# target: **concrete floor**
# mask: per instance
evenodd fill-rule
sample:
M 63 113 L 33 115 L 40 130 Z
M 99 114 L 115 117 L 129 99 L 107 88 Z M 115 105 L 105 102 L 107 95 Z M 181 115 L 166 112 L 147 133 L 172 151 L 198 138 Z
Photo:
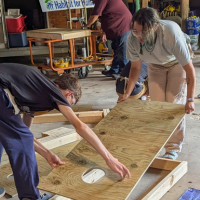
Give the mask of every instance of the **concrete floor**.
M 165 194 L 162 200 L 177 200 L 189 187 L 193 187 L 200 190 L 200 169 L 200 153 L 199 149 L 200 139 L 200 133 L 199 135 L 200 125 L 199 121 L 200 111 L 200 99 L 195 99 L 195 103 L 196 107 L 194 113 L 199 114 L 199 116 L 192 114 L 186 116 L 187 127 L 186 128 L 186 135 L 184 144 L 182 152 L 179 155 L 178 160 L 183 160 L 188 161 L 188 173 L 174 186 Z M 94 71 L 89 74 L 88 78 L 81 80 L 80 81 L 82 87 L 83 95 L 78 105 L 93 105 L 95 109 L 112 108 L 116 105 L 117 97 L 115 90 L 115 80 L 106 77 L 101 74 L 99 67 L 94 69 Z M 129 200 L 139 199 L 137 198 L 144 192 L 146 187 L 152 184 L 154 178 L 151 173 L 147 173 L 142 179 L 136 188 L 134 193 L 132 193 Z M 36 137 L 41 137 L 41 132 L 53 129 L 62 126 L 69 127 L 71 126 L 64 123 L 58 123 L 54 124 L 36 124 L 32 126 L 32 131 Z M 200 55 L 197 55 L 197 57 L 194 61 L 196 71 L 197 83 L 195 95 L 197 96 L 200 92 Z M 18 60 L 18 57 L 16 61 L 12 58 L 11 60 L 7 58 L 6 62 L 19 62 L 28 64 L 29 60 L 28 58 Z M 56 74 L 51 74 L 51 78 L 55 78 Z M 7 197 L 1 199 L 7 199 L 10 197 L 6 196 Z M 1 59 L 0 62 L 5 61 Z M 16 197 L 11 199 L 17 199 Z M 101 66 L 101 71 L 103 68 Z

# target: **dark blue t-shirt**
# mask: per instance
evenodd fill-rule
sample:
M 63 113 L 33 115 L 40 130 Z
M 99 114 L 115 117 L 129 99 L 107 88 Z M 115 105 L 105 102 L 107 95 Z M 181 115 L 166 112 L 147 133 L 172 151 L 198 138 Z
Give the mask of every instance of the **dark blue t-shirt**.
M 56 102 L 60 103 L 67 106 L 71 106 L 70 105 L 67 100 L 62 94 L 59 88 L 55 84 L 55 83 L 46 77 L 39 71 L 29 66 L 13 63 L 0 63 L 0 88 L 9 89 L 11 93 L 15 98 L 16 103 L 21 106 L 25 106 L 29 108 L 31 112 L 38 111 L 52 110 L 55 109 L 59 110 Z

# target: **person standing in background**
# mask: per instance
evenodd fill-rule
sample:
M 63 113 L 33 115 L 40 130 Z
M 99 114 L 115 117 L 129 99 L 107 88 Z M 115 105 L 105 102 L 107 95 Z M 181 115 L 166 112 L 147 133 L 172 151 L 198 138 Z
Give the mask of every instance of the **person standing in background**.
M 101 22 L 101 27 L 104 32 L 104 33 L 101 40 L 104 44 L 108 38 L 110 40 L 112 41 L 112 45 L 111 45 L 114 52 L 114 57 L 110 70 L 106 71 L 106 70 L 102 71 L 102 74 L 108 77 L 112 77 L 115 79 L 119 78 L 121 72 L 126 65 L 129 61 L 126 57 L 126 44 L 127 38 L 130 32 L 130 24 L 132 19 L 132 15 L 131 13 L 122 0 L 92 0 L 95 4 L 95 6 L 90 17 L 86 26 L 88 28 L 99 18 Z

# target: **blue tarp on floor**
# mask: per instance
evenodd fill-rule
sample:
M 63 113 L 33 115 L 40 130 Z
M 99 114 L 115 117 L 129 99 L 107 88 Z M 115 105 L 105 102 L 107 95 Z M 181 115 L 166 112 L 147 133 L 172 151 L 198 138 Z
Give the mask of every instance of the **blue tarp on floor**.
M 193 188 L 189 188 L 182 196 L 183 197 L 181 197 L 177 200 L 200 200 L 200 190 L 198 190 Z

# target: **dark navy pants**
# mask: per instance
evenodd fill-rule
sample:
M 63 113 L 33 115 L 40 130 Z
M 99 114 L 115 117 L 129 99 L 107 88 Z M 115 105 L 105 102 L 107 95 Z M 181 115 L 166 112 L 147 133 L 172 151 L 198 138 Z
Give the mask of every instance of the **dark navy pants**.
M 140 75 L 136 84 L 135 85 L 135 86 L 131 94 L 132 97 L 132 95 L 136 95 L 138 94 L 142 91 L 143 87 L 144 86 L 142 86 L 148 75 L 148 69 L 147 71 L 148 65 L 148 63 L 142 62 L 141 65 L 141 70 Z M 126 90 L 127 86 L 127 84 L 125 87 L 125 80 L 121 80 L 121 78 L 118 78 L 116 82 L 116 92 L 122 94 L 124 94 L 124 87 Z M 127 77 L 128 79 L 130 71 L 131 67 L 131 61 L 129 61 L 122 71 L 120 75 L 122 77 Z
M 34 141 L 34 137 L 29 129 L 23 122 L 19 114 L 15 116 L 13 107 L 5 91 L 0 88 L 0 155 L 2 157 L 3 147 L 8 155 L 13 172 L 15 183 L 18 193 L 19 199 L 25 198 L 29 198 L 35 200 L 39 198 L 39 192 L 37 188 L 39 181 L 37 162 L 36 160 L 33 139 Z
M 130 61 L 126 59 L 126 46 L 127 38 L 130 32 L 130 30 L 122 35 L 117 37 L 112 40 L 112 45 L 111 43 L 112 48 L 114 51 L 114 57 L 112 63 L 112 65 L 110 71 L 113 73 L 121 73 L 121 72 L 126 65 L 126 64 Z

